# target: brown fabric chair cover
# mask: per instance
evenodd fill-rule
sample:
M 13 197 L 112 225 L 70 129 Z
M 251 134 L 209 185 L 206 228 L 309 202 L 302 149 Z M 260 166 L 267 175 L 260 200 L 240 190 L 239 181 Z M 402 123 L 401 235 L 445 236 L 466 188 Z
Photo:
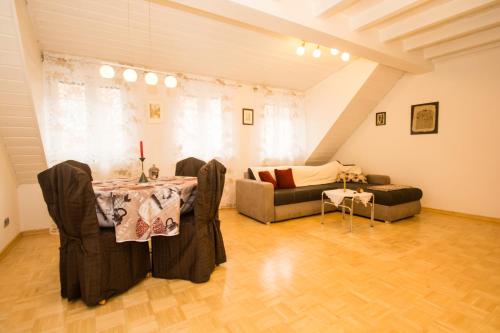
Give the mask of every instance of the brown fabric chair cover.
M 183 160 L 177 162 L 176 165 L 175 175 L 178 176 L 186 176 L 197 177 L 199 171 L 206 163 L 203 161 L 193 157 L 190 157 Z
M 174 279 L 183 279 L 198 283 L 208 281 L 215 266 L 225 262 L 226 256 L 218 215 L 218 210 L 224 186 L 226 168 L 216 160 L 212 160 L 201 168 L 198 175 L 198 182 L 197 195 L 194 206 L 194 212 L 181 216 L 179 235 L 170 237 L 152 237 L 152 260 L 154 277 Z
M 135 242 L 116 243 L 114 228 L 99 228 L 95 208 L 95 197 L 91 183 L 91 171 L 87 165 L 74 161 L 67 161 L 54 166 L 38 175 L 38 179 L 50 215 L 58 227 L 60 234 L 60 271 L 61 297 L 73 300 L 80 297 L 88 305 L 95 305 L 101 300 L 125 291 L 145 277 L 150 269 L 150 260 L 148 244 Z

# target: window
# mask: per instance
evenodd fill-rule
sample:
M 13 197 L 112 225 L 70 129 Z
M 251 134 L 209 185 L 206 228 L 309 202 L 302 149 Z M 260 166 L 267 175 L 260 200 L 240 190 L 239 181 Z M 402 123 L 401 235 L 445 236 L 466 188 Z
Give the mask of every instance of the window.
M 266 163 L 272 163 L 295 162 L 300 156 L 304 143 L 302 139 L 303 133 L 299 124 L 297 124 L 296 117 L 291 107 L 285 104 L 281 105 L 277 104 L 265 104 L 263 112 L 262 137 L 261 160 Z
M 224 160 L 231 157 L 232 153 L 232 148 L 231 144 L 232 136 L 232 114 L 229 112 L 224 112 L 222 98 L 200 98 L 188 96 L 182 98 L 180 107 L 177 117 L 177 130 L 176 139 L 180 148 L 181 158 L 192 156 L 197 157 L 207 161 L 213 158 L 217 158 Z

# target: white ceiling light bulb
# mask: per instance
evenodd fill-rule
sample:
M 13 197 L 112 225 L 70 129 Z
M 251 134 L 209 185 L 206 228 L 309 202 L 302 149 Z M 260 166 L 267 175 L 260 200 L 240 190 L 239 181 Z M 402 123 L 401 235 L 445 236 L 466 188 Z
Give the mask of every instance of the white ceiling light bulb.
M 136 82 L 138 77 L 137 72 L 133 69 L 129 69 L 131 68 L 127 69 L 123 72 L 123 78 L 128 82 Z
M 175 88 L 177 85 L 177 81 L 176 77 L 172 75 L 169 75 L 165 77 L 164 83 L 167 88 Z
M 101 76 L 104 78 L 110 79 L 114 77 L 115 76 L 115 72 L 114 68 L 109 65 L 102 65 L 99 70 Z
M 305 42 L 303 42 L 298 48 L 297 46 L 296 53 L 299 56 L 303 56 L 305 53 Z
M 341 55 L 341 59 L 346 62 L 349 61 L 350 57 L 350 54 L 347 52 L 343 52 Z
M 313 52 L 313 57 L 318 58 L 321 56 L 321 50 L 319 44 L 316 49 Z
M 331 48 L 331 49 L 330 51 L 333 56 L 337 56 L 340 52 L 337 48 Z
M 145 82 L 149 85 L 156 85 L 158 82 L 158 77 L 155 73 L 151 72 L 147 72 L 145 76 Z

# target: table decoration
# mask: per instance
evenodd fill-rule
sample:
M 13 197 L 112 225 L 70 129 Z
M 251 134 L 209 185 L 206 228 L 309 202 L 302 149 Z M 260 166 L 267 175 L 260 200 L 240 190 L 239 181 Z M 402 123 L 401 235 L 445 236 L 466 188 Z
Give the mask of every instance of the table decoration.
M 140 141 L 140 153 L 141 157 L 139 159 L 141 162 L 141 175 L 139 179 L 139 183 L 144 183 L 148 182 L 148 180 L 144 172 L 144 160 L 145 160 L 143 147 L 143 143 L 144 142 Z

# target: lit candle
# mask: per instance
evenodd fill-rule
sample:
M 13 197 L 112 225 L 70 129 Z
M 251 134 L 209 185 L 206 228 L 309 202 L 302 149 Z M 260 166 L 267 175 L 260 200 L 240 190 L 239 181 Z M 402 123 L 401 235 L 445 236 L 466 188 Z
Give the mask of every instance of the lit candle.
M 144 158 L 143 146 L 143 142 L 141 140 L 140 143 L 140 154 L 141 158 Z

